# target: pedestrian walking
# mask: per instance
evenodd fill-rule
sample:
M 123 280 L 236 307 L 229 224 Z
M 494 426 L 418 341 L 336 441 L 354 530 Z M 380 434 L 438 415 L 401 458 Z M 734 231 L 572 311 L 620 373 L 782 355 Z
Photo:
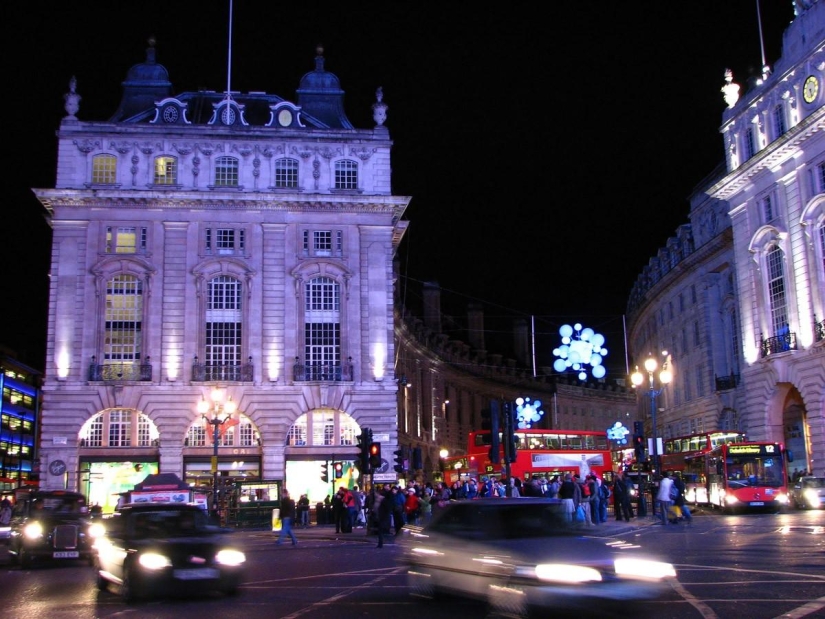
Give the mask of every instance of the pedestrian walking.
M 281 531 L 276 545 L 280 545 L 287 535 L 291 538 L 293 547 L 297 545 L 297 539 L 292 529 L 292 525 L 296 512 L 295 502 L 290 496 L 288 490 L 283 489 L 279 505 L 280 509 Z

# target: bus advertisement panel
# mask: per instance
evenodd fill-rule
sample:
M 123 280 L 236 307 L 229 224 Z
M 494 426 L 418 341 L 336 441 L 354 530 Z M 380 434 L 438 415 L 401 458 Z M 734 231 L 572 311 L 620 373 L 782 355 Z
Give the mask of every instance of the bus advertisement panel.
M 778 511 L 789 504 L 787 469 L 788 454 L 781 443 L 749 442 L 723 444 L 706 453 L 688 457 L 685 462 L 684 476 L 693 478 L 702 487 L 707 498 L 706 503 L 729 512 L 736 510 L 753 509 Z

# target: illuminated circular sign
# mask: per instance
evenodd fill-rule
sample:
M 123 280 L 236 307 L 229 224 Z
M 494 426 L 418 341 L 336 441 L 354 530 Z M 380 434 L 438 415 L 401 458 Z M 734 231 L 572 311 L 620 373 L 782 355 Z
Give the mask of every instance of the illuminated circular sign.
M 600 379 L 605 376 L 606 371 L 602 363 L 608 352 L 604 347 L 605 337 L 590 328 L 584 328 L 580 322 L 572 326 L 565 324 L 559 330 L 562 340 L 562 345 L 552 351 L 557 358 L 553 366 L 557 372 L 562 373 L 569 369 L 578 372 L 578 378 L 583 381 L 587 379 L 587 373 L 586 369 L 589 365 L 593 378 Z

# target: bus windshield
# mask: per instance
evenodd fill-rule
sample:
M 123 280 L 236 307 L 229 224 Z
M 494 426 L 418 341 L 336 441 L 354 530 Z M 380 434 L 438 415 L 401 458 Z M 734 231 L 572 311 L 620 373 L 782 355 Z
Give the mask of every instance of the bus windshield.
M 726 477 L 731 487 L 759 486 L 778 487 L 783 486 L 781 456 L 762 457 L 758 456 L 729 456 L 726 463 Z

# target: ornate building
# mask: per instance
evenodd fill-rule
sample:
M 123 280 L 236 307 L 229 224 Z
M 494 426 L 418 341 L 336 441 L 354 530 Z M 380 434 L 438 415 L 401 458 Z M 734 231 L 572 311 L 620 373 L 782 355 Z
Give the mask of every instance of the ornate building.
M 79 86 L 72 79 L 59 132 L 56 188 L 34 190 L 50 216 L 53 236 L 41 451 L 44 488 L 80 488 L 102 505 L 111 507 L 111 495 L 153 471 L 175 473 L 192 484 L 218 487 L 229 480 L 283 480 L 295 495 L 306 493 L 321 501 L 331 489 L 320 477 L 331 461 L 357 459 L 357 437 L 365 426 L 389 447 L 396 443 L 396 385 L 388 359 L 394 358 L 392 261 L 407 224 L 401 220 L 410 198 L 391 194 L 391 138 L 384 124 L 387 107 L 379 87 L 373 107 L 374 128 L 357 129 L 346 118 L 339 78 L 327 71 L 320 47 L 313 68 L 300 79 L 296 103 L 273 94 L 205 91 L 176 93 L 151 41 L 145 60 L 127 71 L 120 107 L 108 121 L 83 120 Z M 358 471 L 348 465 L 346 473 L 357 480 Z
M 789 470 L 825 471 L 825 249 L 825 100 L 822 83 L 825 78 L 825 2 L 797 2 L 797 15 L 784 34 L 782 57 L 772 70 L 764 66 L 761 79 L 754 80 L 743 95 L 731 71 L 726 72 L 722 93 L 728 106 L 723 115 L 721 131 L 726 149 L 726 162 L 701 184 L 691 199 L 690 224 L 682 227 L 640 275 L 628 301 L 629 349 L 638 364 L 648 354 L 668 350 L 675 380 L 663 390 L 659 432 L 667 437 L 701 431 L 734 429 L 746 432 L 751 439 L 784 442 L 795 456 Z

